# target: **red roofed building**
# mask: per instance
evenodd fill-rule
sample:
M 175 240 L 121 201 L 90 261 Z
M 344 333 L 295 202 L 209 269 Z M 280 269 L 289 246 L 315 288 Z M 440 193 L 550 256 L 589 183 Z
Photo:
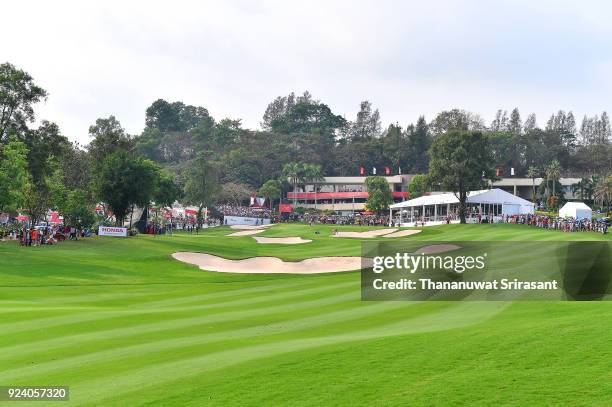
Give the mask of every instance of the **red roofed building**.
M 286 204 L 290 204 L 295 207 L 316 208 L 322 210 L 330 210 L 348 214 L 356 211 L 360 212 L 364 210 L 365 205 L 368 195 L 365 185 L 366 176 L 354 176 L 350 177 L 326 177 L 321 181 L 316 184 L 316 193 L 314 183 L 306 183 L 298 186 L 297 194 L 288 191 Z M 393 195 L 394 202 L 400 202 L 405 201 L 408 197 L 407 187 L 413 175 L 403 174 L 402 175 L 388 176 L 384 177 L 388 182 Z M 296 202 L 294 206 L 293 204 L 295 196 Z

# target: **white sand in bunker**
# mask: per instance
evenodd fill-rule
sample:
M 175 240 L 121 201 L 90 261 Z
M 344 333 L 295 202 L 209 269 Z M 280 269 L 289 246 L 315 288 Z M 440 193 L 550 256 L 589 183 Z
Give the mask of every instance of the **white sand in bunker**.
M 422 247 L 416 250 L 415 253 L 419 254 L 423 253 L 424 254 L 431 254 L 442 253 L 458 249 L 462 248 L 461 247 L 453 244 L 439 244 L 435 245 L 431 245 Z
M 390 233 L 383 236 L 383 237 L 388 238 L 402 237 L 411 235 L 416 234 L 421 232 L 421 230 L 403 230 L 391 233 Z
M 258 230 L 273 226 L 272 224 L 268 224 L 264 225 L 231 225 L 230 227 L 231 229 L 244 230 Z
M 323 257 L 307 259 L 297 262 L 286 262 L 275 257 L 257 257 L 240 260 L 232 260 L 204 253 L 178 252 L 171 255 L 175 259 L 187 263 L 199 266 L 200 269 L 210 271 L 230 273 L 257 274 L 273 273 L 296 274 L 313 274 L 352 271 L 361 269 L 361 257 Z
M 226 236 L 230 236 L 233 237 L 246 236 L 252 235 L 256 234 L 261 233 L 266 229 L 261 229 L 259 230 L 245 230 L 231 233 Z
M 300 237 L 262 237 L 256 236 L 258 237 L 253 237 L 258 243 L 263 244 L 298 244 L 309 243 L 313 241 L 309 239 L 304 239 Z
M 376 229 L 378 230 L 373 230 L 361 232 L 337 232 L 337 234 L 333 235 L 334 237 L 357 238 L 373 238 L 379 236 L 388 234 L 396 231 L 399 229 Z

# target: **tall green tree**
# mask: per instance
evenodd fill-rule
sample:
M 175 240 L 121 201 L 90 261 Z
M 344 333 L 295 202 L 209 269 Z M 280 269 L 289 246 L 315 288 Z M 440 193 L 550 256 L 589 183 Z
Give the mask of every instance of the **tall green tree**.
M 124 151 L 116 151 L 107 156 L 103 161 L 94 185 L 97 198 L 106 203 L 114 215 L 118 225 L 123 225 L 128 212 L 133 205 L 146 208 L 152 199 L 156 190 L 159 174 L 159 168 L 152 162 L 141 157 L 135 157 Z
M 46 98 L 47 94 L 44 89 L 35 84 L 31 75 L 24 71 L 7 62 L 0 65 L 0 142 L 6 141 L 9 133 L 21 133 L 27 129 L 27 124 L 35 120 L 34 105 L 40 101 Z
M 536 117 L 537 116 L 533 113 L 532 113 L 527 116 L 527 117 L 523 125 L 523 133 L 527 135 L 538 128 Z
M 58 166 L 56 158 L 51 155 L 46 161 L 44 168 L 48 168 L 48 171 L 41 172 L 38 176 L 38 178 L 26 183 L 23 189 L 24 202 L 23 207 L 29 218 L 32 225 L 34 225 L 45 218 L 47 211 L 52 208 L 56 208 L 62 197 L 60 193 L 63 189 L 62 181 L 56 176 Z
M 302 169 L 303 171 L 303 178 L 305 182 L 312 183 L 314 187 L 315 210 L 317 206 L 317 189 L 318 183 L 325 180 L 321 166 L 316 164 L 304 164 Z
M 579 196 L 583 200 L 587 200 L 591 199 L 593 192 L 593 186 L 590 178 L 583 177 L 576 183 L 571 186 L 573 194 Z
M 366 100 L 360 103 L 360 109 L 357 114 L 356 119 L 347 126 L 349 138 L 354 139 L 363 139 L 379 137 L 381 134 L 381 127 L 380 114 L 378 109 L 372 109 L 372 104 Z
M 365 179 L 365 185 L 368 193 L 368 197 L 365 204 L 367 210 L 375 212 L 379 214 L 383 211 L 388 210 L 389 206 L 393 201 L 392 192 L 386 179 L 380 176 L 370 176 Z
M 72 147 L 68 139 L 62 135 L 57 124 L 43 120 L 40 126 L 36 129 L 28 131 L 24 133 L 23 140 L 28 148 L 28 166 L 33 182 L 42 188 L 45 183 L 45 179 L 49 177 L 54 171 L 53 164 L 68 158 L 66 155 Z
M 440 112 L 429 124 L 429 129 L 432 135 L 436 137 L 452 130 L 483 130 L 485 127 L 483 119 L 479 115 L 460 109 L 451 109 L 453 110 Z
M 510 114 L 510 118 L 508 124 L 508 130 L 511 134 L 516 135 L 521 135 L 523 128 L 523 126 L 518 108 L 514 108 Z
M 300 182 L 302 182 L 304 178 L 304 167 L 302 163 L 294 162 L 283 165 L 282 176 L 289 180 L 293 188 L 293 205 L 295 206 L 297 199 L 297 188 Z
M 545 171 L 547 182 L 552 182 L 552 196 L 556 196 L 556 185 L 560 178 L 561 168 L 560 164 L 558 160 L 554 160 L 546 167 Z
M 594 197 L 595 201 L 599 203 L 603 208 L 605 205 L 609 213 L 612 206 L 612 175 L 607 175 L 606 177 L 601 177 L 595 187 L 594 192 Z
M 396 170 L 403 165 L 404 158 L 408 158 L 410 146 L 406 139 L 406 136 L 401 127 L 397 124 L 391 124 L 385 133 L 382 137 L 383 156 L 389 161 L 380 164 L 384 166 L 389 166 L 395 170 Z
M 281 193 L 282 189 L 280 180 L 275 179 L 267 180 L 258 191 L 259 195 L 264 197 L 269 201 L 270 210 L 274 210 L 274 201 L 281 198 Z
M 173 203 L 180 198 L 182 191 L 180 186 L 174 182 L 173 177 L 168 173 L 164 171 L 159 171 L 155 189 L 153 196 L 153 200 L 159 205 L 165 207 L 171 207 Z
M 108 155 L 118 151 L 132 151 L 134 147 L 133 141 L 125 131 L 120 122 L 112 115 L 107 118 L 98 118 L 93 126 L 89 126 L 89 136 L 92 140 L 88 147 L 89 154 L 95 165 L 101 164 Z
M 67 191 L 63 199 L 57 202 L 57 207 L 58 211 L 64 218 L 64 223 L 73 226 L 80 228 L 88 228 L 92 226 L 96 220 L 94 210 L 96 205 L 92 202 L 90 194 L 83 190 L 78 189 L 76 190 L 67 190 Z
M 271 126 L 272 131 L 283 133 L 309 133 L 318 132 L 326 134 L 335 134 L 337 130 L 346 125 L 346 120 L 341 116 L 334 114 L 326 104 L 303 101 L 300 101 L 293 106 L 282 116 L 278 117 L 272 121 Z
M 238 206 L 243 204 L 253 195 L 255 190 L 247 185 L 242 183 L 229 182 L 223 184 L 221 188 L 220 201 Z
M 417 198 L 423 195 L 428 189 L 428 180 L 427 175 L 423 174 L 416 174 L 411 180 L 408 186 L 409 198 L 412 199 Z
M 531 165 L 528 169 L 527 176 L 532 179 L 532 200 L 535 204 L 536 198 L 536 191 L 535 180 L 540 174 L 540 170 L 536 167 Z
M 466 222 L 467 197 L 469 191 L 485 188 L 490 180 L 495 180 L 493 165 L 493 159 L 488 138 L 479 131 L 462 131 L 454 130 L 439 136 L 435 139 L 430 149 L 429 180 L 430 185 L 438 185 L 445 190 L 454 192 L 459 201 L 459 214 L 461 224 Z
M 415 173 L 419 173 L 427 171 L 429 161 L 427 152 L 431 144 L 431 139 L 429 135 L 429 129 L 424 117 L 420 115 L 415 126 L 407 131 L 408 162 L 402 164 L 405 172 L 409 171 Z
M 27 163 L 28 150 L 25 144 L 15 140 L 11 140 L 2 147 L 0 157 L 0 212 L 12 212 L 17 210 L 23 206 L 25 197 L 23 192 L 31 181 Z
M 197 216 L 197 222 L 198 226 L 202 224 L 204 208 L 212 208 L 219 198 L 221 187 L 219 183 L 218 173 L 216 169 L 203 154 L 200 154 L 192 163 L 185 172 L 184 177 L 185 181 L 184 192 L 184 197 L 187 203 L 198 207 Z

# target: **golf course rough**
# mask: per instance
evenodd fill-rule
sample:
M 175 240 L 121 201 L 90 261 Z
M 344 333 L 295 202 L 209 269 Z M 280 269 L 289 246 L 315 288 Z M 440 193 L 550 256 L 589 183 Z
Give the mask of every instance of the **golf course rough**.
M 84 239 L 51 247 L 23 248 L 12 242 L 0 242 L 0 385 L 69 385 L 71 399 L 61 405 L 133 406 L 144 405 L 184 406 L 209 405 L 510 405 L 612 405 L 612 371 L 610 345 L 612 302 L 360 302 L 359 272 L 306 275 L 208 273 L 171 258 L 173 252 L 207 253 L 230 259 L 268 256 L 290 261 L 329 256 L 360 256 L 360 239 L 330 237 L 331 228 L 346 232 L 362 232 L 368 228 L 289 224 L 270 227 L 257 236 L 276 237 L 300 237 L 312 243 L 291 245 L 259 244 L 250 236 L 227 237 L 233 230 L 225 226 L 193 234 L 119 239 L 103 237 Z M 509 240 L 536 241 L 611 239 L 594 233 L 565 233 L 534 229 L 519 225 L 446 225 L 427 228 L 417 235 L 396 238 L 428 241 Z M 18 405 L 59 405 L 49 401 Z

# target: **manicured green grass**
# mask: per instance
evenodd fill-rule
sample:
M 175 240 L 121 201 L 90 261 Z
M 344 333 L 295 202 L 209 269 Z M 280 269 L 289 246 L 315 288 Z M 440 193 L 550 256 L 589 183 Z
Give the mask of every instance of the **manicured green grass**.
M 360 302 L 358 272 L 303 276 L 289 275 L 240 275 L 206 272 L 171 259 L 170 254 L 177 251 L 200 251 L 232 258 L 275 256 L 289 261 L 318 256 L 360 255 L 360 240 L 330 237 L 331 226 L 276 225 L 261 236 L 300 236 L 314 241 L 303 245 L 260 245 L 250 237 L 227 237 L 230 228 L 218 228 L 191 235 L 178 233 L 173 236 L 128 238 L 90 238 L 51 247 L 23 248 L 13 243 L 0 243 L 0 385 L 70 385 L 71 401 L 61 405 L 135 406 L 278 405 L 612 405 L 611 302 Z M 596 233 L 564 233 L 540 230 L 518 225 L 452 225 L 429 228 L 406 239 L 459 241 L 464 240 L 503 241 L 611 240 Z M 361 227 L 345 227 L 341 230 L 367 230 Z

